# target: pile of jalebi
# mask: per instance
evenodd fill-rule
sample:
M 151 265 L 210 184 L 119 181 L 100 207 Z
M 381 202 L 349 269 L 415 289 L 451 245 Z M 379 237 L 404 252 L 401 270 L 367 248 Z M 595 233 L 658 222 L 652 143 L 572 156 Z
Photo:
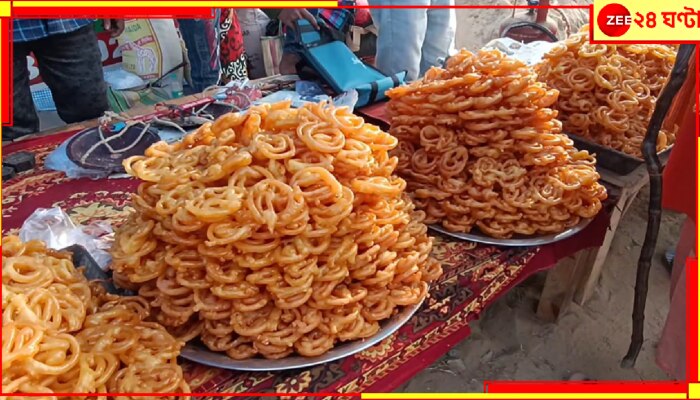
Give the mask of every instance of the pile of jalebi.
M 563 131 L 590 139 L 597 143 L 637 157 L 641 157 L 641 147 L 656 101 L 673 67 L 677 55 L 673 46 L 633 44 L 620 45 L 590 44 L 587 25 L 581 30 L 553 48 L 536 68 L 540 80 L 561 93 L 553 108 L 560 111 L 559 117 L 563 123 Z M 663 130 L 658 134 L 657 151 L 665 149 L 675 142 L 675 131 Z
M 48 398 L 55 398 L 51 393 L 188 393 L 189 388 L 177 363 L 177 358 L 184 343 L 175 339 L 159 324 L 145 321 L 149 314 L 149 303 L 140 297 L 121 297 L 107 294 L 98 282 L 88 282 L 82 273 L 74 267 L 69 254 L 54 251 L 37 241 L 22 243 L 16 235 L 2 238 L 2 390 L 3 394 L 22 393 L 46 393 Z M 129 395 L 118 399 L 132 399 Z M 24 398 L 19 395 L 10 398 Z
M 412 202 L 403 194 L 405 182 L 392 174 L 398 161 L 388 155 L 398 140 L 344 109 L 318 103 L 293 110 L 287 102 L 253 107 L 246 112 L 225 115 L 173 145 L 155 144 L 144 155 L 124 161 L 127 172 L 143 181 L 132 200 L 136 211 L 117 232 L 113 249 L 113 270 L 118 284 L 135 289 L 150 301 L 156 319 L 184 341 L 198 337 L 209 348 L 239 360 L 260 355 L 274 360 L 295 353 L 305 356 L 318 356 L 330 350 L 338 342 L 370 337 L 379 330 L 379 322 L 392 316 L 400 307 L 418 304 L 426 295 L 428 283 L 441 275 L 440 263 L 429 257 L 433 242 L 427 235 L 422 213 L 414 212 Z
M 390 102 L 388 108 L 391 118 L 391 133 L 401 141 L 395 152 L 400 161 L 397 170 L 407 181 L 416 206 L 427 213 L 426 223 L 439 223 L 452 232 L 469 232 L 476 226 L 485 234 L 499 238 L 507 238 L 515 234 L 525 235 L 558 233 L 578 224 L 581 218 L 592 218 L 598 213 L 606 196 L 605 188 L 599 184 L 593 156 L 574 148 L 571 140 L 561 133 L 561 124 L 556 118 L 557 112 L 547 108 L 556 101 L 558 92 L 537 81 L 534 71 L 521 62 L 507 57 L 497 50 L 481 51 L 476 55 L 464 50 L 447 61 L 445 69 L 437 68 L 430 69 L 422 80 L 389 91 Z

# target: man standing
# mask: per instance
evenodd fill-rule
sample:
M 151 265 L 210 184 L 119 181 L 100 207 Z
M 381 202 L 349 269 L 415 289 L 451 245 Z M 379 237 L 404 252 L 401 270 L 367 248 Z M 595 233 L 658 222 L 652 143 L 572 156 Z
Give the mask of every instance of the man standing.
M 377 46 L 376 67 L 386 75 L 391 75 L 403 71 L 407 72 L 406 79 L 410 81 L 415 80 L 424 75 L 430 67 L 440 65 L 441 61 L 448 57 L 453 48 L 456 29 L 456 17 L 453 0 L 368 0 L 371 7 L 400 6 L 409 6 L 413 8 L 372 8 L 371 13 L 373 21 L 378 30 Z
M 34 106 L 30 89 L 27 56 L 32 52 L 37 60 L 40 75 L 51 91 L 60 117 L 65 123 L 73 123 L 101 116 L 108 108 L 106 83 L 104 82 L 101 57 L 92 19 L 13 19 L 13 126 L 4 128 L 2 132 L 3 141 L 16 139 L 22 136 L 37 132 L 40 127 L 38 115 Z M 115 37 L 123 31 L 124 25 L 122 20 L 105 19 L 103 27 Z

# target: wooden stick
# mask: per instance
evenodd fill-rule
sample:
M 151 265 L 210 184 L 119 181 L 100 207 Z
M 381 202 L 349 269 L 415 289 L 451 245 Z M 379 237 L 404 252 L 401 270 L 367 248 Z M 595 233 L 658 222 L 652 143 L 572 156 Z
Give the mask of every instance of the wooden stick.
M 650 180 L 650 195 L 647 226 L 645 238 L 638 262 L 634 298 L 633 315 L 633 325 L 630 348 L 620 364 L 624 368 L 632 368 L 635 364 L 643 343 L 644 317 L 651 261 L 657 242 L 661 218 L 662 177 L 661 167 L 656 148 L 658 135 L 672 102 L 686 79 L 689 62 L 694 54 L 695 45 L 681 45 L 678 52 L 676 61 L 668 81 L 658 99 L 648 127 L 646 135 L 642 145 L 642 150 Z

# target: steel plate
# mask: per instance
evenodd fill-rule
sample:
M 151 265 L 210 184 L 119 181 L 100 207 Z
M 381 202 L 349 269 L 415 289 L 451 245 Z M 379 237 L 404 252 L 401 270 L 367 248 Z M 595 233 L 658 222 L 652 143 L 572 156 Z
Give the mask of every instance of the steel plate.
M 451 232 L 439 225 L 434 224 L 429 226 L 430 229 L 445 235 L 456 239 L 475 242 L 485 244 L 512 247 L 520 247 L 537 246 L 554 243 L 570 237 L 578 233 L 584 229 L 589 225 L 592 219 L 584 219 L 579 224 L 564 231 L 558 234 L 554 234 L 541 236 L 532 236 L 516 235 L 512 238 L 508 239 L 499 239 L 488 236 L 480 232 L 476 229 L 471 233 L 457 233 Z
M 185 359 L 209 366 L 231 370 L 248 371 L 275 371 L 305 368 L 341 359 L 365 350 L 377 344 L 388 337 L 406 323 L 421 306 L 422 302 L 416 305 L 405 308 L 393 317 L 382 323 L 380 330 L 371 338 L 344 343 L 337 346 L 321 356 L 315 357 L 292 356 L 277 360 L 269 360 L 261 358 L 254 358 L 246 360 L 233 360 L 224 353 L 212 352 L 201 344 L 189 343 L 182 350 L 180 356 Z

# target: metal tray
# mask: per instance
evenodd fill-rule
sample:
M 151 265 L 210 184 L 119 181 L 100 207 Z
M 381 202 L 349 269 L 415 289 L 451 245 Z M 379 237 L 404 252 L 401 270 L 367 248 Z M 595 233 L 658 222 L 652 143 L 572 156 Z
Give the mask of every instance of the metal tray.
M 123 296 L 128 296 L 137 295 L 134 292 L 118 288 L 113 284 L 111 271 L 103 271 L 87 250 L 83 247 L 79 245 L 75 245 L 65 248 L 59 251 L 72 253 L 72 262 L 76 268 L 84 267 L 84 275 L 91 281 L 96 280 L 101 282 L 107 292 Z
M 405 308 L 391 318 L 383 322 L 379 331 L 373 336 L 367 339 L 348 342 L 339 345 L 323 355 L 318 357 L 291 356 L 283 359 L 271 360 L 256 358 L 245 360 L 233 360 L 224 353 L 217 353 L 211 351 L 196 341 L 188 343 L 181 352 L 180 356 L 185 359 L 209 366 L 232 370 L 249 371 L 274 371 L 304 368 L 341 359 L 362 351 L 377 344 L 395 332 L 409 320 L 421 306 L 422 302 Z M 61 250 L 72 253 L 72 259 L 76 268 L 85 266 L 85 275 L 90 280 L 100 280 L 110 293 L 126 296 L 137 294 L 130 291 L 125 291 L 114 286 L 111 280 L 111 271 L 103 271 L 85 249 L 78 244 Z
M 628 175 L 645 163 L 643 159 L 635 157 L 617 150 L 598 144 L 587 139 L 570 133 L 566 133 L 574 142 L 576 148 L 580 150 L 586 150 L 596 155 L 597 165 L 609 171 L 624 175 Z M 673 146 L 672 146 L 659 153 L 659 157 L 663 166 L 667 161 Z
M 472 233 L 457 233 L 451 232 L 439 225 L 435 224 L 429 225 L 430 229 L 450 237 L 461 240 L 485 244 L 509 247 L 522 247 L 539 246 L 554 243 L 570 237 L 580 232 L 589 225 L 592 219 L 584 219 L 577 225 L 558 234 L 554 234 L 541 236 L 532 236 L 516 235 L 512 238 L 508 239 L 500 239 L 491 237 L 482 233 L 475 228 Z
M 373 336 L 367 339 L 348 342 L 338 345 L 323 355 L 315 357 L 292 356 L 277 360 L 269 360 L 261 358 L 254 358 L 246 360 L 233 360 L 224 353 L 212 352 L 200 344 L 188 343 L 179 355 L 185 359 L 209 366 L 231 370 L 248 371 L 278 371 L 305 368 L 338 360 L 363 351 L 379 343 L 395 332 L 408 321 L 421 306 L 423 302 L 405 308 L 400 312 L 382 323 L 380 330 Z

